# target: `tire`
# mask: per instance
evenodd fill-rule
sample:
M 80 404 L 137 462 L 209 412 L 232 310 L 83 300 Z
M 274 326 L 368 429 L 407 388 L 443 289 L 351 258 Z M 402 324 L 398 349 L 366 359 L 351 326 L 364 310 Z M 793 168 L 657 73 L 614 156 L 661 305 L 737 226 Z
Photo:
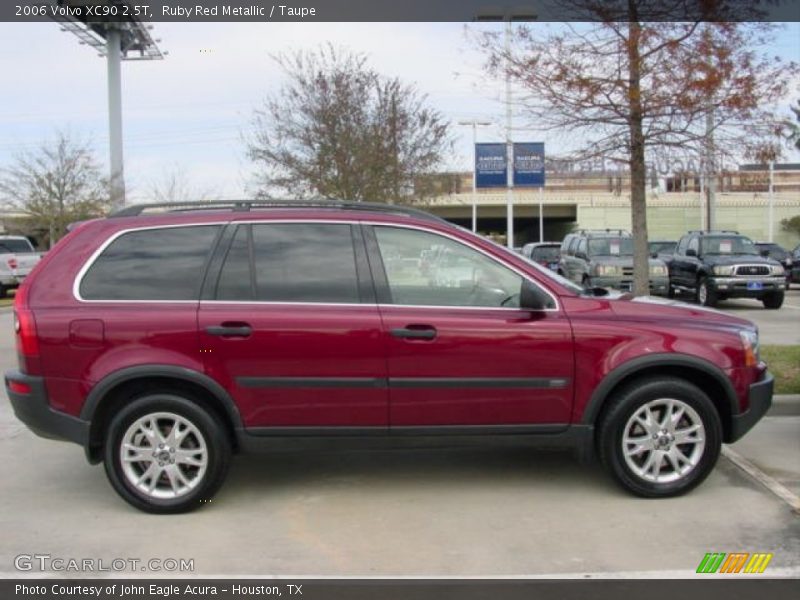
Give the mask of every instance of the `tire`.
M 231 456 L 231 445 L 223 427 L 213 415 L 191 399 L 169 392 L 144 395 L 130 402 L 113 417 L 106 431 L 104 454 L 105 471 L 112 486 L 123 499 L 136 508 L 151 513 L 170 514 L 190 511 L 210 500 L 221 485 L 227 473 Z M 180 440 L 173 442 L 172 431 L 180 433 Z M 142 460 L 122 460 L 125 455 L 129 458 L 141 456 Z M 151 470 L 155 476 L 146 476 Z
M 712 289 L 708 286 L 706 277 L 700 277 L 697 282 L 696 289 L 696 301 L 703 306 L 714 307 L 717 305 L 718 300 L 718 296 L 715 290 Z
M 718 412 L 709 398 L 703 391 L 685 380 L 666 376 L 638 380 L 617 393 L 603 414 L 598 426 L 598 453 L 601 461 L 620 485 L 635 495 L 651 498 L 671 497 L 685 493 L 701 483 L 713 469 L 719 457 L 722 439 L 722 428 Z M 663 420 L 668 409 L 676 421 L 665 424 Z M 687 439 L 686 444 L 674 443 L 677 434 L 678 439 Z M 691 432 L 685 430 L 698 426 L 697 431 Z M 651 426 L 645 426 L 645 421 L 650 421 Z
M 765 295 L 762 300 L 765 309 L 779 309 L 782 305 L 784 301 L 784 291 L 777 291 Z
M 673 300 L 676 296 L 676 291 L 673 287 L 670 282 L 668 282 L 667 287 L 667 297 Z
M 0 298 L 5 298 L 7 297 L 8 289 L 6 286 L 2 285 L 0 285 Z
M 584 289 L 592 289 L 592 285 L 591 280 L 588 275 L 584 275 L 581 282 Z

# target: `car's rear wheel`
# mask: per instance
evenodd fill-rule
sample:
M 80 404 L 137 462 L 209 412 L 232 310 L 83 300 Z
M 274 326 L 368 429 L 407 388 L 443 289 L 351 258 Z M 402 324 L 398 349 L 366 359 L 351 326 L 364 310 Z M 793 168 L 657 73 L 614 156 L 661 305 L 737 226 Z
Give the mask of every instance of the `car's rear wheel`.
M 667 497 L 682 494 L 696 486 L 706 478 L 716 464 L 721 448 L 722 429 L 718 412 L 706 394 L 691 383 L 672 377 L 657 377 L 638 381 L 617 393 L 599 423 L 598 448 L 601 461 L 622 486 L 637 495 L 645 497 Z
M 779 309 L 782 305 L 784 301 L 784 291 L 779 291 L 777 292 L 772 292 L 765 295 L 762 300 L 763 305 L 767 309 Z
M 231 454 L 231 446 L 224 430 L 212 414 L 190 399 L 170 393 L 154 393 L 140 397 L 126 405 L 111 421 L 106 434 L 104 457 L 105 470 L 112 485 L 122 498 L 137 508 L 152 513 L 175 513 L 189 511 L 210 500 L 222 483 L 227 472 Z

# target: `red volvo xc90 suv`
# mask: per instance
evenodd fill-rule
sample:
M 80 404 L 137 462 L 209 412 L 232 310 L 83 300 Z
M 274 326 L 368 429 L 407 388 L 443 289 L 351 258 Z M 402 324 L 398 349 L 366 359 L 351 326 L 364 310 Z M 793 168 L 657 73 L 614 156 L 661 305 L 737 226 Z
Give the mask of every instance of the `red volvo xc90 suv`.
M 333 202 L 222 202 L 180 206 L 134 206 L 106 218 L 80 224 L 51 250 L 19 289 L 14 307 L 19 369 L 5 373 L 7 394 L 19 419 L 41 435 L 80 443 L 91 463 L 103 462 L 111 485 L 130 504 L 151 512 L 180 512 L 196 507 L 219 489 L 234 453 L 273 448 L 287 443 L 328 447 L 353 443 L 384 447 L 411 441 L 446 444 L 498 440 L 574 446 L 583 458 L 597 455 L 616 480 L 633 493 L 648 497 L 671 496 L 689 490 L 710 474 L 724 442 L 733 442 L 751 428 L 771 405 L 773 379 L 759 358 L 757 330 L 750 322 L 704 308 L 614 293 L 596 296 L 517 254 L 424 212 L 394 206 Z

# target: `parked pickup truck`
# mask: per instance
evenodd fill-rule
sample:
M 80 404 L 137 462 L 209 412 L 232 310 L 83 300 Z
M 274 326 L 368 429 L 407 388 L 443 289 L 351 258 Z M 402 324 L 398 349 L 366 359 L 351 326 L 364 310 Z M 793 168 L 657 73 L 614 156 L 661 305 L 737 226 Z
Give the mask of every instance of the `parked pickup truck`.
M 6 297 L 8 290 L 17 288 L 41 258 L 41 254 L 36 252 L 30 241 L 24 236 L 0 236 L 0 298 Z
M 679 292 L 687 292 L 694 295 L 698 303 L 713 307 L 718 301 L 728 298 L 754 298 L 760 300 L 766 309 L 779 309 L 783 303 L 785 282 L 784 268 L 778 261 L 762 256 L 751 240 L 735 231 L 692 231 L 680 239 L 672 260 L 668 263 L 670 283 L 670 297 Z

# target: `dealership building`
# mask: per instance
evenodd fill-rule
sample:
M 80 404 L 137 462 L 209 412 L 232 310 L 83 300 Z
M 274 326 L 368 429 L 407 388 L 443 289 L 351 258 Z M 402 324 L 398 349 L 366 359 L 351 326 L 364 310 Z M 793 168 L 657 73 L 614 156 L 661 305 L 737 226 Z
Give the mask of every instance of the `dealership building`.
M 542 212 L 544 241 L 559 241 L 572 229 L 631 229 L 630 182 L 626 173 L 598 172 L 548 172 L 543 190 L 519 188 L 513 190 L 515 245 L 539 241 L 539 216 Z M 780 221 L 800 214 L 800 164 L 776 164 L 773 171 L 773 193 L 769 192 L 769 171 L 765 165 L 742 165 L 736 170 L 727 171 L 718 177 L 712 210 L 715 229 L 735 230 L 757 241 L 769 240 L 771 219 L 774 241 L 789 249 L 800 243 L 800 236 L 781 230 Z M 680 174 L 660 179 L 650 178 L 647 194 L 648 233 L 650 239 L 676 240 L 688 230 L 705 229 L 708 212 L 700 178 L 693 174 Z M 505 189 L 497 188 L 472 192 L 472 172 L 441 175 L 436 180 L 433 198 L 426 203 L 426 209 L 467 228 L 471 228 L 473 200 L 476 206 L 478 232 L 503 237 L 506 231 L 507 194 Z

